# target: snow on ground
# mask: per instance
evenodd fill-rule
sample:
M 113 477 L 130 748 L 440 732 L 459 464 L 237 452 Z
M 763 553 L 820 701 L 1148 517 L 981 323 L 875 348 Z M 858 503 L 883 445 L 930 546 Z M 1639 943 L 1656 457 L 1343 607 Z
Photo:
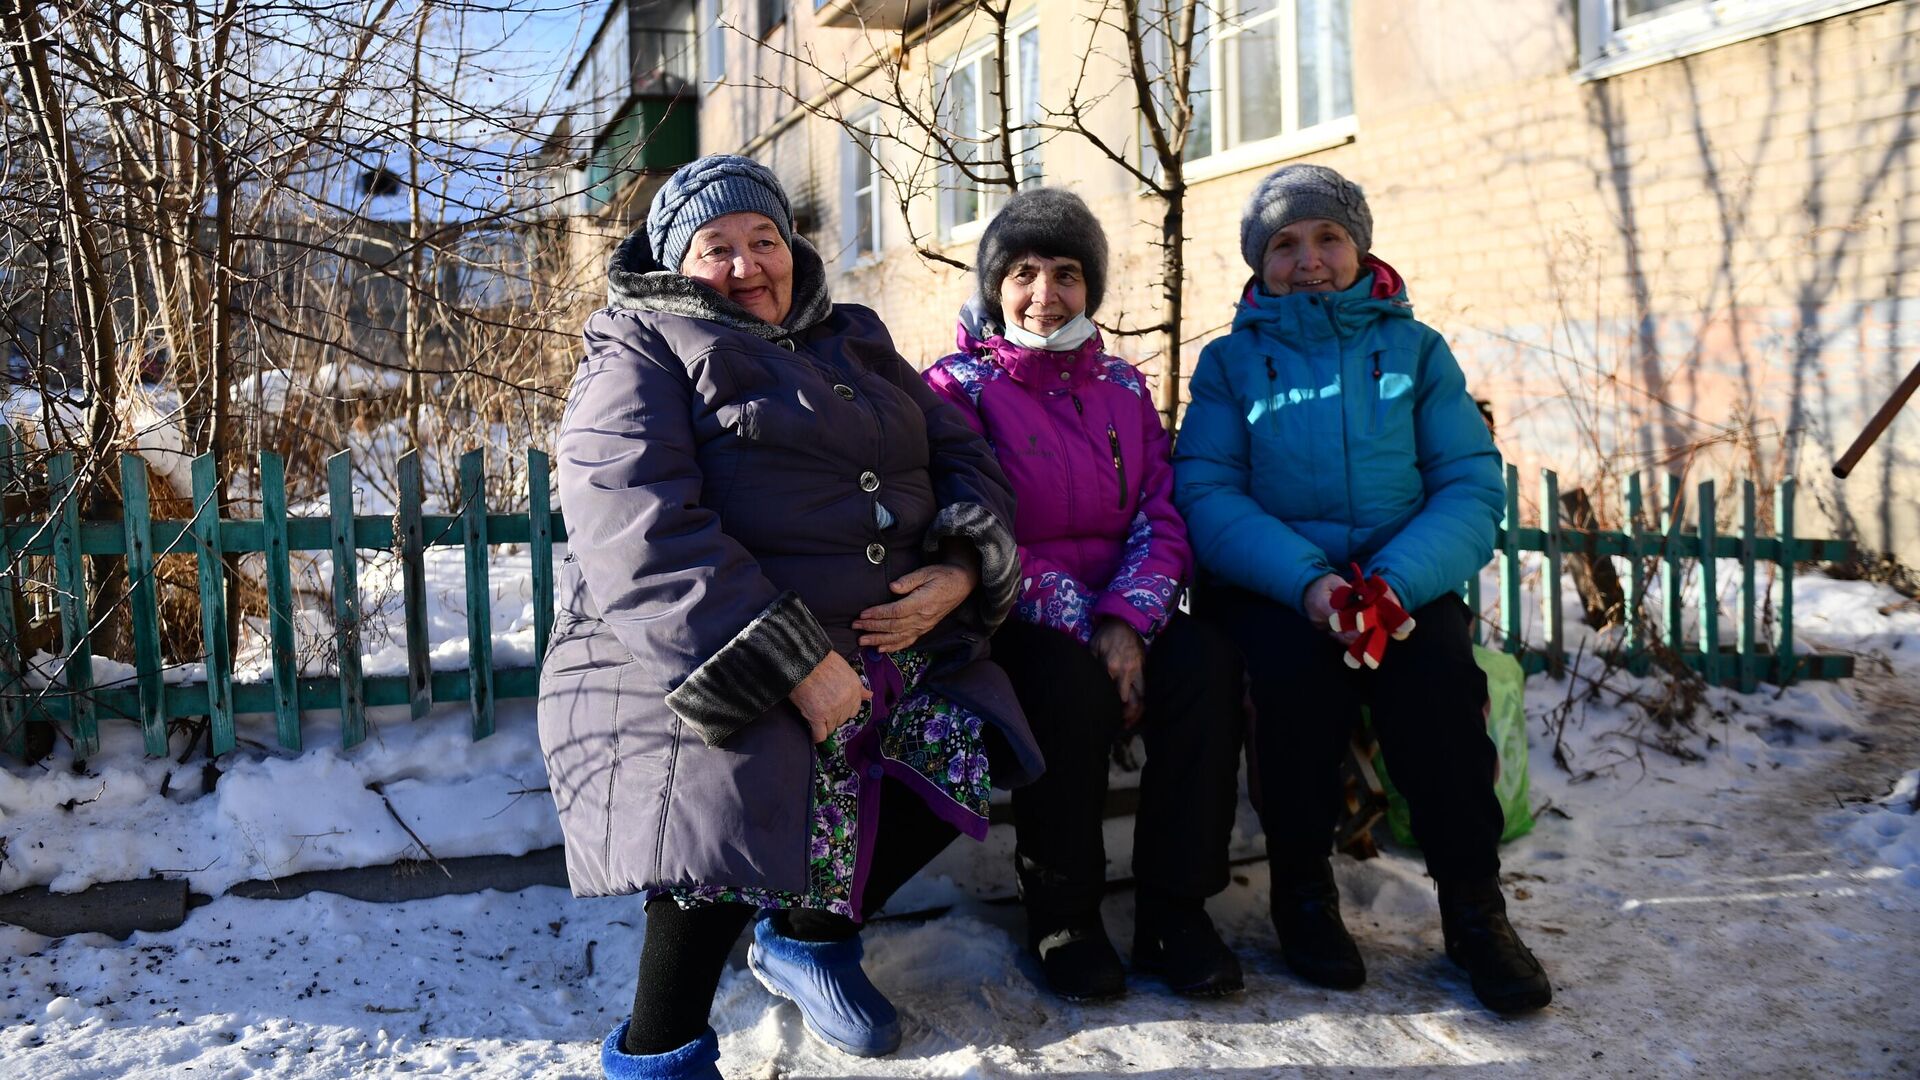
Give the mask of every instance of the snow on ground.
M 954 906 L 932 921 L 885 920 L 868 932 L 869 970 L 907 1016 L 906 1044 L 895 1058 L 861 1062 L 822 1048 L 737 963 L 724 978 L 714 1010 L 728 1076 L 1259 1076 L 1450 1070 L 1471 1076 L 1764 1075 L 1910 1076 L 1920 1072 L 1920 1023 L 1910 986 L 1920 947 L 1920 840 L 1913 803 L 1920 767 L 1920 608 L 1873 584 L 1802 578 L 1796 589 L 1797 627 L 1809 645 L 1856 653 L 1860 675 L 1848 683 L 1705 695 L 1697 732 L 1668 731 L 1643 715 L 1662 684 L 1609 672 L 1588 656 L 1565 681 L 1537 675 L 1527 688 L 1537 829 L 1502 851 L 1514 920 L 1555 977 L 1556 1004 L 1536 1016 L 1504 1021 L 1484 1012 L 1441 952 L 1433 895 L 1415 851 L 1337 865 L 1348 919 L 1370 964 L 1369 985 L 1350 994 L 1305 987 L 1280 966 L 1267 919 L 1265 864 L 1246 862 L 1210 909 L 1248 968 L 1249 991 L 1228 1001 L 1187 1002 L 1140 977 L 1115 1005 L 1066 1006 L 1035 988 L 1036 968 L 1021 955 L 1019 911 L 936 883 L 911 887 Z M 294 901 L 213 900 L 173 933 L 51 941 L 0 927 L 0 1056 L 10 1077 L 451 1075 L 492 1077 L 597 1076 L 596 1043 L 629 1002 L 643 916 L 633 900 L 574 901 L 563 890 L 543 888 L 381 906 L 316 893 Z M 0 835 L 9 838 L 0 884 L 121 876 L 80 868 L 94 862 L 185 866 L 201 892 L 259 872 L 373 861 L 407 842 L 363 784 L 377 777 L 437 855 L 520 849 L 554 842 L 545 797 L 507 794 L 542 784 L 529 709 L 502 707 L 499 735 L 469 747 L 460 709 L 444 708 L 420 723 L 386 716 L 368 745 L 344 754 L 324 724 L 310 725 L 307 754 L 289 759 L 257 747 L 239 756 L 211 794 L 151 794 L 161 776 L 199 769 L 141 762 L 131 734 L 95 759 L 93 778 L 13 767 L 0 778 Z M 1121 888 L 1107 900 L 1108 925 L 1124 954 L 1131 938 L 1132 892 Z M 101 790 L 101 799 L 65 812 L 56 804 Z M 1556 735 L 1572 773 L 1554 765 Z

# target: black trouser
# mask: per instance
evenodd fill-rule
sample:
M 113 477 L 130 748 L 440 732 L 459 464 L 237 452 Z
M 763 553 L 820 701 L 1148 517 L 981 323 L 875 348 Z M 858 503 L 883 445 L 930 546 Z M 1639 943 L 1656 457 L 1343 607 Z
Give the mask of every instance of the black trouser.
M 1498 760 L 1486 730 L 1487 680 L 1471 654 L 1470 614 L 1461 599 L 1449 593 L 1412 613 L 1417 626 L 1405 641 L 1392 641 L 1378 670 L 1348 668 L 1341 654 L 1344 647 L 1296 611 L 1251 592 L 1218 586 L 1196 592 L 1195 613 L 1229 632 L 1245 654 L 1257 714 L 1254 743 L 1270 862 L 1278 876 L 1325 859 L 1342 800 L 1338 768 L 1364 704 L 1395 784 L 1408 802 L 1412 829 L 1435 880 L 1486 878 L 1498 874 L 1497 846 L 1504 820 L 1492 784 Z
M 633 1054 L 660 1054 L 691 1042 L 705 1030 L 717 984 L 736 939 L 755 912 L 746 904 L 716 903 L 683 910 L 670 898 L 660 897 L 646 903 L 647 920 L 626 1051 Z M 863 918 L 878 910 L 893 894 L 948 845 L 958 832 L 933 812 L 920 797 L 889 776 L 881 785 L 879 829 L 863 893 Z M 782 932 L 807 941 L 844 941 L 858 935 L 859 925 L 844 916 L 816 910 L 797 909 L 775 913 Z
M 1142 728 L 1147 757 L 1140 783 L 1134 842 L 1134 875 L 1142 887 L 1185 898 L 1206 898 L 1228 884 L 1227 854 L 1237 800 L 1236 776 L 1244 732 L 1241 664 L 1232 644 L 1207 625 L 1177 613 L 1148 651 L 1144 671 L 1146 699 Z M 1050 629 L 1010 621 L 996 633 L 992 657 L 1009 674 L 1047 766 L 1039 781 L 1013 792 L 1018 873 L 1029 916 L 1050 923 L 1097 910 L 1107 877 L 1102 825 L 1112 743 L 1123 722 L 1119 691 L 1099 657 L 1070 636 Z

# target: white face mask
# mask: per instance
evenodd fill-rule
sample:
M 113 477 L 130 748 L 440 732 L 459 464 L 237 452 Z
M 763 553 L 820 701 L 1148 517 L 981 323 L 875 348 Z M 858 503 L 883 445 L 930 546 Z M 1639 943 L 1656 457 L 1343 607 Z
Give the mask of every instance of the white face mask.
M 1031 332 L 1011 323 L 1007 325 L 1002 335 L 1008 342 L 1022 347 L 1056 352 L 1069 351 L 1076 349 L 1091 337 L 1097 328 L 1091 320 L 1082 312 L 1050 334 L 1044 336 Z

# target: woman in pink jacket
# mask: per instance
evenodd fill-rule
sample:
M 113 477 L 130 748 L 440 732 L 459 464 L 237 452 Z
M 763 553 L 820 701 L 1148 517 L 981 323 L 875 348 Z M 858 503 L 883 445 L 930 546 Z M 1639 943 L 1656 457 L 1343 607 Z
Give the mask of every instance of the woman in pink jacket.
M 928 370 L 925 378 L 988 439 L 1014 488 L 1021 577 L 1015 612 L 992 640 L 992 656 L 1010 675 L 1047 763 L 1042 779 L 1014 793 L 1018 881 L 1028 918 L 1028 936 L 1052 991 L 1069 999 L 1105 999 L 1125 993 L 1125 973 L 1099 916 L 1105 876 L 1102 823 L 1110 744 L 1121 729 L 1141 729 L 1147 750 L 1136 820 L 1133 869 L 1138 884 L 1133 966 L 1160 973 L 1175 992 L 1206 997 L 1241 990 L 1242 972 L 1205 913 L 1204 900 L 1228 884 L 1227 849 L 1237 798 L 1236 772 L 1243 728 L 1241 663 L 1233 645 L 1175 608 L 1193 566 L 1184 524 L 1174 507 L 1168 438 L 1141 372 L 1107 353 L 1091 320 L 1104 291 L 1108 247 L 1101 227 L 1081 199 L 1063 189 L 1036 188 L 1015 195 L 989 224 L 978 246 L 978 291 L 961 312 L 957 351 Z

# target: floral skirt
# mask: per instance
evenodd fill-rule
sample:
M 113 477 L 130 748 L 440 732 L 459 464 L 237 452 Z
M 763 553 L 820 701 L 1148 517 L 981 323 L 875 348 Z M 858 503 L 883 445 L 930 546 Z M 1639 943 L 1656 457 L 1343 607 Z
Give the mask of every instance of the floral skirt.
M 761 908 L 810 908 L 834 912 L 860 921 L 862 892 L 876 832 L 881 781 L 890 775 L 923 798 L 938 815 L 974 840 L 985 839 L 991 786 L 981 716 L 920 686 L 930 663 L 924 654 L 908 651 L 887 655 L 868 649 L 856 670 L 874 697 L 857 716 L 815 747 L 812 776 L 807 890 L 799 893 L 764 888 L 703 885 L 658 890 L 651 895 L 669 895 L 683 908 L 718 902 L 746 903 Z

